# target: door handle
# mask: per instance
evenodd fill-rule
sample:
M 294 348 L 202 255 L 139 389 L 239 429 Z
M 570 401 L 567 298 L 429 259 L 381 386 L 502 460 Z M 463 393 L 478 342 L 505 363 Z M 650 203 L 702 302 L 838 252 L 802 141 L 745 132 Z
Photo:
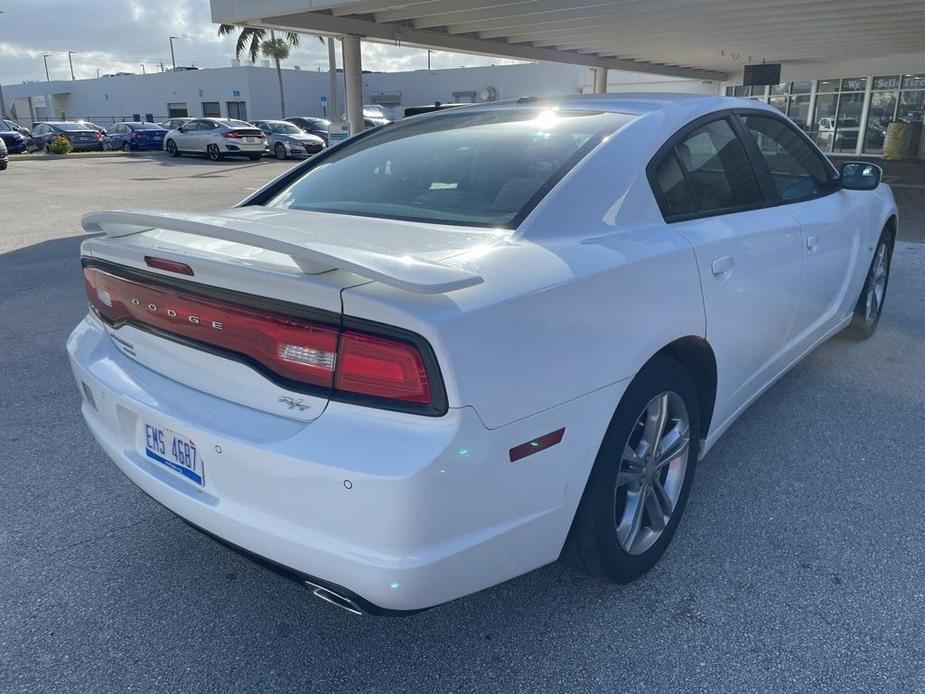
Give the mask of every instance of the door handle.
M 809 253 L 813 253 L 817 249 L 818 243 L 818 237 L 815 235 L 808 235 L 806 238 L 806 248 Z
M 723 256 L 714 259 L 712 262 L 712 272 L 714 276 L 721 278 L 727 276 L 731 271 L 734 264 L 733 256 Z

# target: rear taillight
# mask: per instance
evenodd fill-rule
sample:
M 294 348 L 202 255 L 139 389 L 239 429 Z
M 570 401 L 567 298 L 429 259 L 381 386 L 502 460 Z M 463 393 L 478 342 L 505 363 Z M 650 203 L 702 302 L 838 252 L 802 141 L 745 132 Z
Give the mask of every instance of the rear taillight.
M 334 386 L 339 390 L 371 396 L 424 404 L 429 403 L 431 398 L 427 375 L 421 355 L 415 346 L 386 338 L 346 330 L 341 335 Z
M 226 138 L 234 138 L 236 139 L 241 137 L 240 133 L 236 132 L 237 131 L 229 130 L 231 131 L 226 131 L 222 133 L 222 136 Z
M 211 298 L 168 287 L 121 277 L 96 267 L 84 267 L 86 293 L 95 312 L 113 326 L 130 323 L 223 350 L 245 358 L 262 370 L 285 380 L 325 390 L 329 394 L 347 394 L 353 399 L 371 398 L 370 405 L 379 400 L 426 406 L 432 403 L 431 385 L 422 355 L 417 346 L 408 341 L 303 319 Z

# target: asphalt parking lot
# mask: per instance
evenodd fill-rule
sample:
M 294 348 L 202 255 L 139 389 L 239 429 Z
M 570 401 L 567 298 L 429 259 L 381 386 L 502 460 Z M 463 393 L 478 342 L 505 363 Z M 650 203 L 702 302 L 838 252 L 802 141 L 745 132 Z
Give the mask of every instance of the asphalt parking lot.
M 782 379 L 735 424 L 699 468 L 684 520 L 665 558 L 649 575 L 629 586 L 604 585 L 556 564 L 414 617 L 358 618 L 313 599 L 308 592 L 241 559 L 191 529 L 143 495 L 111 464 L 86 431 L 64 349 L 65 338 L 86 310 L 78 260 L 79 217 L 86 211 L 119 207 L 165 207 L 200 211 L 229 205 L 293 164 L 175 160 L 158 157 L 13 163 L 0 177 L 0 559 L 0 691 L 378 691 L 851 691 L 908 692 L 925 690 L 925 348 L 925 187 L 916 187 L 920 168 L 896 175 L 903 225 L 879 333 L 864 344 L 833 338 Z

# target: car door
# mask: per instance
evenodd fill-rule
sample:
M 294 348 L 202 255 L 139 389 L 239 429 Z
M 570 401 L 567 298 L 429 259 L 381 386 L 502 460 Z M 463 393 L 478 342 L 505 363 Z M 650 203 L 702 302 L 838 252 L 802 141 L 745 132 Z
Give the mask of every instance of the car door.
M 861 244 L 867 219 L 863 195 L 840 189 L 835 171 L 825 158 L 796 127 L 781 117 L 765 112 L 742 112 L 738 116 L 754 142 L 758 155 L 765 166 L 782 209 L 800 222 L 803 242 L 804 266 L 800 305 L 794 323 L 795 342 L 809 346 L 839 323 L 852 309 L 858 289 L 852 281 L 857 274 L 857 265 L 865 255 Z
M 127 140 L 127 134 L 126 136 L 127 127 L 123 124 L 116 124 L 109 130 L 110 148 L 114 150 L 121 149 Z
M 40 123 L 33 128 L 33 140 L 34 148 L 40 150 L 44 148 L 48 141 L 47 135 L 51 127 L 46 124 Z
M 648 171 L 666 222 L 692 245 L 700 274 L 706 321 L 706 337 L 714 351 L 717 364 L 717 392 L 714 418 L 719 430 L 777 374 L 790 345 L 792 324 L 799 305 L 802 264 L 800 225 L 791 217 L 767 206 L 767 192 L 757 174 L 730 114 L 699 119 L 673 137 L 659 152 Z
M 189 152 L 199 152 L 204 150 L 204 145 L 202 142 L 202 121 L 198 120 L 192 120 L 182 126 L 178 140 L 178 146 L 181 150 Z
M 220 137 L 221 128 L 217 122 L 206 119 L 200 120 L 200 128 L 197 133 L 197 151 L 205 152 L 210 144 L 219 144 L 221 149 L 221 144 L 216 138 Z

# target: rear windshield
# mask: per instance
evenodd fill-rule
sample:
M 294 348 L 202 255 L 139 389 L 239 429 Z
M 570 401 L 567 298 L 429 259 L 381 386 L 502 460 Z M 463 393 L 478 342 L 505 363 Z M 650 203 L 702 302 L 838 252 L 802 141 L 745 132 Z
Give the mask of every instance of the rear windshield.
M 160 125 L 153 123 L 143 122 L 145 123 L 134 123 L 128 124 L 131 129 L 136 130 L 145 130 L 147 129 L 158 130 L 162 129 Z
M 634 116 L 605 112 L 533 109 L 451 112 L 430 115 L 389 126 L 343 146 L 320 161 L 268 203 L 272 207 L 413 220 L 437 223 L 510 227 L 522 212 L 527 212 L 546 183 L 560 176 L 595 144 L 597 136 L 612 132 L 631 120 Z

